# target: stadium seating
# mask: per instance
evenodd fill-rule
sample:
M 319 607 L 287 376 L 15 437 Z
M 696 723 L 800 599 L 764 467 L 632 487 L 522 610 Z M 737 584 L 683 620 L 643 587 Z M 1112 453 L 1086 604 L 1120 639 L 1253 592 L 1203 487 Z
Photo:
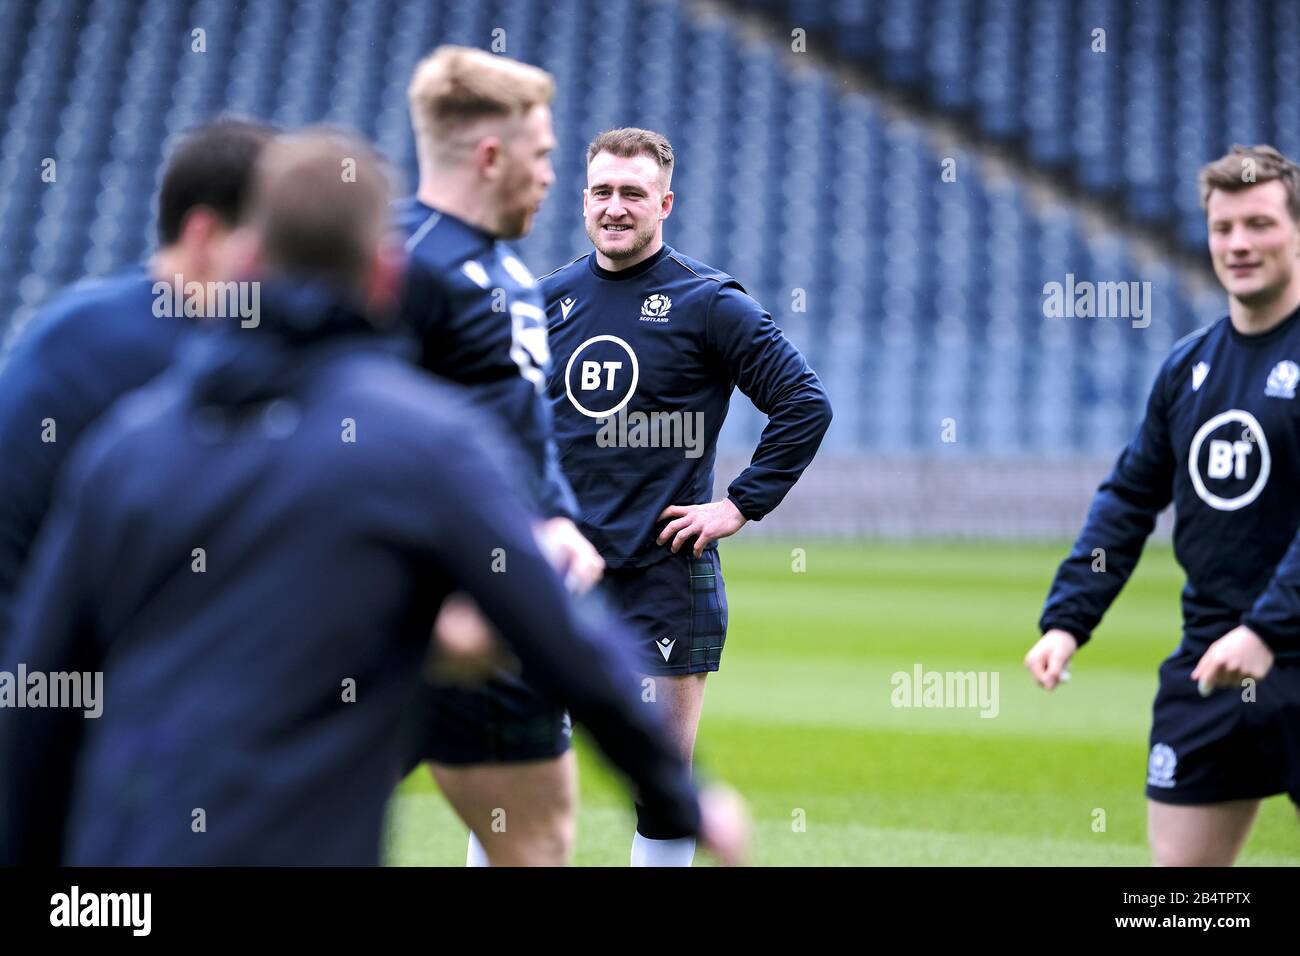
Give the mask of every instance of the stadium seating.
M 415 60 L 440 42 L 489 46 L 540 65 L 556 75 L 557 184 L 522 252 L 534 271 L 543 273 L 587 250 L 579 213 L 587 141 L 603 127 L 641 124 L 665 131 L 678 149 L 677 203 L 666 238 L 687 253 L 733 272 L 769 308 L 823 375 L 837 410 L 828 450 L 900 454 L 1110 454 L 1130 435 L 1154 370 L 1175 339 L 1215 316 L 1221 300 L 1187 293 L 1177 269 L 1085 224 L 1073 208 L 1045 203 L 1021 183 L 813 62 L 793 63 L 788 48 L 675 0 L 440 0 L 0 0 L 0 330 L 13 334 L 54 290 L 81 275 L 104 275 L 149 254 L 157 168 L 176 133 L 223 108 L 289 125 L 323 121 L 350 126 L 373 138 L 412 187 L 416 175 L 404 91 Z M 1300 148 L 1300 117 L 1280 78 L 1295 73 L 1300 27 L 1293 5 L 1267 4 L 1225 19 L 1226 2 L 1175 18 L 1173 2 L 1057 4 L 1051 0 L 927 0 L 904 4 L 850 0 L 768 3 L 769 11 L 835 37 L 841 53 L 873 62 L 889 84 L 924 91 L 940 108 L 972 114 L 985 131 L 1022 145 L 1033 164 L 1073 170 L 1086 188 L 1122 194 L 1140 219 L 1173 221 L 1190 238 L 1197 210 L 1190 177 L 1220 139 L 1273 139 L 1282 150 Z M 1128 319 L 1045 318 L 1043 285 L 1069 275 L 1079 280 L 1151 282 L 1151 327 L 1136 329 Z M 756 438 L 763 417 L 737 401 L 723 448 L 740 449 Z M 1095 59 L 1077 31 L 1090 22 L 1110 23 L 1107 60 Z M 1235 77 L 1230 130 L 1208 127 L 1230 74 Z M 1236 38 L 1271 53 L 1255 62 L 1241 52 L 1210 70 Z M 956 442 L 939 442 L 946 418 L 954 421 Z M 45 159 L 55 160 L 56 182 L 41 181 Z M 956 181 L 940 177 L 947 159 Z
M 870 0 L 762 0 L 752 5 L 807 31 L 842 56 L 860 63 L 892 85 L 915 93 L 942 110 L 972 120 L 989 137 L 1022 147 L 1036 163 L 1066 175 L 1100 196 L 1121 199 L 1138 223 L 1168 227 L 1193 252 L 1204 248 L 1205 226 L 1194 184 L 1198 168 L 1234 143 L 1270 142 L 1289 155 L 1300 152 L 1300 100 L 1293 94 L 1300 61 L 1300 5 L 1291 0 L 1199 0 L 1189 3 L 1178 0 L 914 0 L 904 3 Z

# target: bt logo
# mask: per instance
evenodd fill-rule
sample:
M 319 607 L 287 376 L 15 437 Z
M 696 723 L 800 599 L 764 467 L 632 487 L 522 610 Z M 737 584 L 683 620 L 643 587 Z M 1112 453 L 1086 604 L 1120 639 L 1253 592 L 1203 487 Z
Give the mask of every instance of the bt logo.
M 1198 496 L 1211 507 L 1223 511 L 1234 511 L 1247 506 L 1257 499 L 1267 484 L 1271 467 L 1269 447 L 1262 428 L 1254 416 L 1243 410 L 1233 409 L 1214 416 L 1203 424 L 1196 433 L 1189 449 L 1188 466 L 1191 480 Z M 1207 480 L 1215 482 L 1214 492 L 1206 485 Z
M 616 336 L 603 334 L 588 339 L 576 348 L 570 357 L 565 370 L 565 383 L 566 393 L 572 405 L 583 415 L 593 418 L 603 418 L 613 415 L 626 406 L 635 393 L 639 378 L 639 367 L 635 353 L 626 341 Z
M 1241 480 L 1246 479 L 1248 458 L 1253 448 L 1253 443 L 1248 440 L 1229 441 L 1220 439 L 1212 439 L 1209 443 L 1209 455 L 1207 465 L 1208 478 L 1223 479 L 1235 472 L 1236 479 Z

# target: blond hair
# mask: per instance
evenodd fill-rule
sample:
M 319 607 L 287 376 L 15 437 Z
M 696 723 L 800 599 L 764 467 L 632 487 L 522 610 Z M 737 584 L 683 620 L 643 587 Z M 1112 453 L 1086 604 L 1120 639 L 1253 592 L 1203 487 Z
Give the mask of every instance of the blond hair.
M 1266 182 L 1280 181 L 1286 189 L 1288 211 L 1294 221 L 1300 222 L 1300 167 L 1271 145 L 1261 144 L 1253 146 L 1234 145 L 1228 154 L 1204 166 L 1200 171 L 1198 180 L 1200 189 L 1202 209 L 1207 208 L 1210 194 L 1216 189 L 1228 192 L 1238 192 Z
M 443 165 L 474 144 L 467 136 L 475 125 L 486 119 L 519 120 L 535 106 L 550 104 L 554 94 L 555 84 L 552 76 L 540 68 L 475 48 L 446 45 L 439 47 L 417 64 L 408 87 L 408 101 L 421 164 Z

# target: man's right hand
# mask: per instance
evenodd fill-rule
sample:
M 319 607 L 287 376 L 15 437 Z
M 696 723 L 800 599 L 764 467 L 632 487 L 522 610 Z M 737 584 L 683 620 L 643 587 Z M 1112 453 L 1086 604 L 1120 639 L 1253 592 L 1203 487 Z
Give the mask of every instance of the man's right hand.
M 517 662 L 501 641 L 494 628 L 471 598 L 462 592 L 453 592 L 446 597 L 437 616 L 432 635 L 435 651 L 432 676 L 437 680 L 467 687 L 481 686 L 495 671 L 517 669 Z
M 719 862 L 726 866 L 736 866 L 745 865 L 749 858 L 752 829 L 752 820 L 742 797 L 732 788 L 723 784 L 712 784 L 704 789 L 699 796 L 701 819 L 698 841 L 701 848 L 718 858 Z
M 597 550 L 583 535 L 571 519 L 564 517 L 555 517 L 540 524 L 539 542 L 544 553 L 564 578 L 566 586 L 571 593 L 582 594 L 591 589 L 602 577 L 605 567 L 604 561 Z
M 1026 655 L 1024 662 L 1036 682 L 1046 690 L 1051 691 L 1060 683 L 1062 675 L 1078 647 L 1078 642 L 1072 634 L 1060 629 L 1051 629 L 1046 632 Z

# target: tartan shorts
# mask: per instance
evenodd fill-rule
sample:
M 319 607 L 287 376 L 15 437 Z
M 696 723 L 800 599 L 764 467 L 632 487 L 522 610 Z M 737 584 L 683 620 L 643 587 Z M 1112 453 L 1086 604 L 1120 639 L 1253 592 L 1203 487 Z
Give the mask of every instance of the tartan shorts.
M 697 560 L 687 546 L 683 550 L 647 567 L 607 569 L 605 576 L 605 593 L 623 619 L 631 625 L 637 643 L 635 657 L 640 673 L 652 676 L 669 676 L 718 671 L 727 631 L 728 611 L 725 588 L 717 547 L 708 547 Z
M 502 672 L 478 687 L 465 687 L 422 680 L 405 726 L 403 744 L 405 773 L 427 759 L 450 766 L 516 763 L 554 759 L 569 749 L 572 730 L 568 712 L 528 680 Z

